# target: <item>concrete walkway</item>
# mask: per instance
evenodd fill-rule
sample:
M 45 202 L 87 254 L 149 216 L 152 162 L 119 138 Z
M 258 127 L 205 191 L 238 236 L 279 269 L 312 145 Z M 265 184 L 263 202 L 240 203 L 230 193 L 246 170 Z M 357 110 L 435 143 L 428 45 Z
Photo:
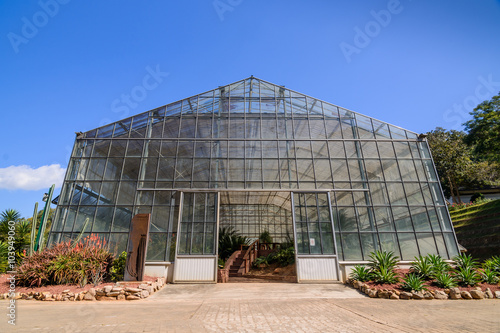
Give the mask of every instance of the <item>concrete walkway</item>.
M 17 301 L 17 323 L 15 327 L 7 324 L 6 315 L 1 315 L 0 332 L 197 332 L 406 332 L 500 332 L 500 300 L 464 301 L 412 301 L 377 299 L 370 299 L 341 284 L 231 283 L 212 285 L 168 285 L 148 299 L 136 301 L 80 302 L 57 302 Z M 6 314 L 8 301 L 2 300 L 0 306 Z

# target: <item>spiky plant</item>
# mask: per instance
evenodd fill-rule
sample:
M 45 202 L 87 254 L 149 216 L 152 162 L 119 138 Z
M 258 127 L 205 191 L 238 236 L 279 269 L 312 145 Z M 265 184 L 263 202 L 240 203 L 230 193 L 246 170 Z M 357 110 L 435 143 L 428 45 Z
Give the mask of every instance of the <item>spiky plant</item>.
M 420 257 L 415 257 L 415 259 L 412 263 L 411 270 L 418 275 L 424 279 L 427 280 L 431 279 L 434 275 L 435 272 L 434 267 L 429 259 L 426 257 L 418 256 Z
M 367 265 L 374 271 L 379 271 L 382 269 L 389 270 L 393 270 L 396 266 L 399 260 L 399 257 L 395 256 L 392 251 L 381 251 L 377 250 L 369 254 L 369 259 L 370 263 Z
M 473 286 L 477 284 L 481 279 L 480 275 L 478 273 L 474 268 L 467 266 L 463 267 L 458 267 L 455 271 L 454 275 L 453 275 L 455 280 L 457 281 L 459 285 L 464 286 Z
M 365 282 L 370 280 L 372 276 L 371 271 L 368 267 L 361 265 L 355 265 L 351 271 L 350 276 L 351 279 L 356 280 L 361 282 Z
M 427 290 L 427 287 L 425 286 L 423 278 L 417 274 L 413 273 L 409 273 L 404 279 L 401 285 L 402 289 L 406 290 L 407 291 L 412 291 L 419 292 L 417 291 Z
M 393 284 L 399 282 L 399 279 L 393 269 L 388 269 L 384 267 L 380 267 L 378 270 L 374 270 L 371 275 L 372 275 L 372 279 L 377 283 L 382 284 Z
M 453 277 L 450 273 L 446 272 L 438 272 L 435 276 L 435 285 L 441 288 L 452 288 L 456 286 L 456 283 Z
M 453 258 L 454 261 L 456 262 L 457 268 L 468 268 L 475 269 L 478 265 L 478 261 L 474 259 L 473 259 L 471 255 L 466 255 L 465 253 L 461 253 L 460 255 Z
M 490 284 L 494 284 L 498 283 L 499 279 L 496 272 L 491 270 L 487 268 L 488 269 L 484 269 L 481 273 L 481 280 L 486 283 Z

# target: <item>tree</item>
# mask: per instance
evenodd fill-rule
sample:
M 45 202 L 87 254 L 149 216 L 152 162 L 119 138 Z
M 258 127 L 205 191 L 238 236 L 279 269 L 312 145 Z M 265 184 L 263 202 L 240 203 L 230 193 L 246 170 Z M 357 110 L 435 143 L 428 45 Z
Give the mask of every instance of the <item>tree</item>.
M 474 151 L 475 157 L 479 160 L 487 160 L 495 163 L 500 161 L 500 93 L 488 101 L 485 101 L 480 104 L 470 113 L 474 118 L 464 123 L 465 129 L 468 133 L 465 138 L 465 142 L 470 145 L 474 146 Z
M 21 217 L 20 212 L 14 209 L 5 209 L 0 215 L 0 219 L 1 219 L 0 223 L 2 223 L 12 221 L 17 222 Z
M 474 164 L 472 160 L 472 149 L 464 143 L 465 133 L 455 130 L 447 131 L 442 128 L 438 127 L 436 129 L 427 133 L 428 137 L 428 141 L 437 171 L 441 181 L 442 186 L 446 196 L 451 196 L 455 202 L 462 202 L 458 190 L 460 186 L 465 186 L 472 185 L 477 182 L 474 170 Z

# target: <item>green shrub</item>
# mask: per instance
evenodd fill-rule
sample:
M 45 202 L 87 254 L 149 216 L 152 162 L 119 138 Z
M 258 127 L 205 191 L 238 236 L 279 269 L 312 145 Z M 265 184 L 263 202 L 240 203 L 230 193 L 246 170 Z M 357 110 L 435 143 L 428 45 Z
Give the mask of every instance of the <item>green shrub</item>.
M 423 278 L 417 274 L 413 273 L 409 273 L 404 279 L 401 285 L 402 289 L 406 290 L 407 291 L 412 291 L 419 292 L 417 291 L 427 290 L 427 287 L 425 286 Z
M 427 255 L 428 260 L 430 261 L 433 267 L 434 273 L 435 274 L 449 272 L 451 269 L 450 265 L 446 262 L 444 260 L 441 256 L 437 255 L 436 255 L 431 254 Z
M 257 258 L 256 258 L 252 264 L 254 267 L 259 268 L 260 268 L 260 265 L 264 264 L 266 267 L 270 265 L 269 264 L 267 256 L 261 256 Z
M 476 192 L 471 196 L 470 201 L 471 202 L 476 203 L 476 201 L 480 200 L 484 200 L 485 198 L 483 194 L 481 193 Z
M 478 261 L 474 259 L 473 259 L 471 255 L 467 255 L 463 253 L 460 254 L 460 255 L 453 258 L 454 261 L 456 262 L 457 268 L 461 268 L 463 269 L 467 268 L 474 269 L 478 266 Z
M 447 272 L 437 272 L 435 276 L 435 285 L 441 288 L 452 288 L 456 286 L 456 283 L 453 277 Z
M 486 283 L 490 284 L 494 284 L 498 283 L 499 279 L 496 272 L 491 270 L 487 268 L 488 269 L 484 269 L 481 273 L 481 280 Z
M 126 265 L 127 254 L 124 250 L 118 257 L 114 259 L 110 269 L 110 280 L 114 282 L 121 281 L 124 279 L 125 263 Z
M 381 267 L 377 270 L 372 271 L 372 277 L 374 281 L 375 282 L 381 284 L 393 284 L 399 282 L 399 279 L 393 269 L 386 269 L 385 267 Z
M 105 241 L 101 240 L 93 234 L 85 238 L 84 243 L 80 242 L 75 247 L 70 241 L 57 244 L 51 248 L 47 248 L 40 252 L 35 253 L 31 256 L 25 258 L 22 264 L 18 269 L 17 282 L 19 285 L 28 287 L 57 284 L 79 284 L 83 287 L 87 282 L 91 282 L 95 285 L 103 281 L 109 274 L 109 270 L 114 256 L 109 252 Z
M 459 285 L 464 286 L 473 286 L 477 284 L 481 279 L 480 275 L 477 272 L 474 268 L 467 266 L 463 267 L 458 267 L 455 271 L 454 275 L 454 279 L 458 282 Z
M 239 250 L 241 245 L 248 245 L 249 241 L 247 237 L 242 236 L 232 227 L 224 227 L 219 230 L 218 248 L 219 250 L 219 258 L 225 261 L 236 251 Z
M 272 243 L 273 241 L 273 240 L 269 232 L 269 231 L 266 230 L 262 232 L 259 237 L 259 241 L 262 243 Z
M 290 247 L 279 250 L 277 253 L 273 254 L 275 255 L 274 259 L 278 262 L 281 267 L 283 267 L 294 264 L 295 262 L 295 251 L 293 247 Z
M 498 256 L 494 256 L 491 258 L 486 260 L 483 264 L 483 268 L 488 269 L 495 272 L 498 276 L 500 273 L 500 257 Z
M 387 252 L 385 251 L 377 251 L 370 253 L 369 258 L 370 263 L 368 265 L 374 271 L 379 271 L 384 268 L 386 271 L 393 270 L 396 266 L 399 260 L 399 257 L 395 256 L 392 251 Z
M 365 282 L 370 280 L 372 276 L 371 271 L 370 269 L 362 265 L 355 265 L 351 271 L 350 276 L 351 279 L 356 280 L 361 282 Z
M 415 257 L 415 261 L 413 262 L 412 263 L 411 270 L 418 275 L 424 279 L 427 280 L 431 279 L 433 277 L 435 272 L 434 267 L 431 261 L 426 257 L 418 256 L 420 257 Z

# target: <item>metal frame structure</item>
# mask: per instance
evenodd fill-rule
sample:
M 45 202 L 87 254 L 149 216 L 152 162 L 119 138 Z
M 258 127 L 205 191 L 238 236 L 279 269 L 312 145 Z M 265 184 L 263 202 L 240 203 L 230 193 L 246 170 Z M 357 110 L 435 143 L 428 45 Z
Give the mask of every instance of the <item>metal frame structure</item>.
M 197 192 L 292 192 L 297 193 L 321 191 L 328 192 L 339 263 L 366 260 L 370 252 L 377 249 L 392 250 L 403 260 L 412 260 L 415 256 L 433 253 L 448 259 L 458 254 L 458 246 L 427 142 L 415 133 L 259 79 L 252 77 L 148 111 L 84 133 L 77 136 L 49 238 L 50 244 L 74 238 L 80 233 L 86 218 L 91 220 L 87 233 L 94 233 L 108 240 L 114 251 L 121 252 L 126 245 L 131 217 L 140 213 L 152 213 L 148 261 L 174 262 L 177 243 L 180 209 L 180 193 Z

